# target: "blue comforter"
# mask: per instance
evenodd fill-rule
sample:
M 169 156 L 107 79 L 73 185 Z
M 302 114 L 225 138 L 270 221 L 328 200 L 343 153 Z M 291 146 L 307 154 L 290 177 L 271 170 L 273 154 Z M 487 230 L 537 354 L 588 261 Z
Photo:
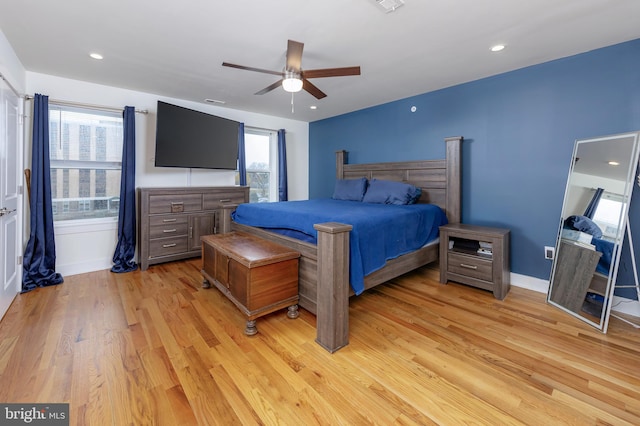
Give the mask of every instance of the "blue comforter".
M 360 294 L 364 289 L 364 277 L 384 266 L 386 261 L 415 250 L 437 238 L 439 234 L 439 226 L 446 224 L 448 220 L 443 210 L 437 206 L 429 204 L 399 205 L 378 204 L 329 199 L 315 199 L 315 200 L 244 204 L 240 204 L 232 216 L 236 223 L 278 231 L 284 230 L 303 234 L 307 241 L 317 243 L 317 232 L 313 227 L 314 223 L 337 222 L 353 225 L 353 229 L 350 233 L 350 284 L 355 293 Z
M 596 268 L 596 271 L 604 275 L 609 275 L 611 264 L 613 257 L 614 247 L 614 243 L 606 240 L 594 237 L 591 242 L 595 247 L 596 250 L 602 253 L 602 255 Z

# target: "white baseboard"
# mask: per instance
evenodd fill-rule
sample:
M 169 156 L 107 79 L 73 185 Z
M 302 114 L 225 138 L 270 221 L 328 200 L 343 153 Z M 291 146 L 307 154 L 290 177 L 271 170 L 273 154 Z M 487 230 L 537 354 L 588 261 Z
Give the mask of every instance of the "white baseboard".
M 511 285 L 516 287 L 523 288 L 542 293 L 547 293 L 549 288 L 549 281 L 537 278 L 519 274 L 511 273 Z M 614 296 L 613 301 L 612 311 L 633 316 L 640 318 L 640 302 L 637 300 L 630 299 Z
M 633 316 L 640 318 L 640 302 L 636 300 L 618 297 L 619 296 L 614 296 L 613 301 L 612 311 Z
M 511 281 L 511 285 L 518 287 L 527 289 L 542 293 L 547 293 L 549 288 L 549 281 L 537 278 L 519 274 L 511 273 L 510 276 Z

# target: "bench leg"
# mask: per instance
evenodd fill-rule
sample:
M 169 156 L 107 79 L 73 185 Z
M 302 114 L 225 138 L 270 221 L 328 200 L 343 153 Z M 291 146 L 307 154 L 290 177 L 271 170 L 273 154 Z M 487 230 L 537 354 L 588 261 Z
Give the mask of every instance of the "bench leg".
M 256 327 L 256 320 L 248 320 L 246 323 L 245 331 L 244 331 L 246 335 L 251 336 L 255 335 L 258 331 Z
M 298 318 L 299 315 L 298 306 L 297 304 L 294 305 L 290 306 L 289 305 L 287 314 L 288 318 L 293 319 Z

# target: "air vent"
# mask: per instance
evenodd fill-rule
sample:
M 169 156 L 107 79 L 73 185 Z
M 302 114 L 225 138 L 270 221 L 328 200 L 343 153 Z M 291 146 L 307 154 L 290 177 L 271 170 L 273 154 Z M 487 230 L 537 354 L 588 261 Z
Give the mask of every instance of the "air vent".
M 376 3 L 380 9 L 387 13 L 393 12 L 398 8 L 405 4 L 403 0 L 375 0 Z
M 227 102 L 225 101 L 208 98 L 204 100 L 206 103 L 217 104 L 224 104 Z

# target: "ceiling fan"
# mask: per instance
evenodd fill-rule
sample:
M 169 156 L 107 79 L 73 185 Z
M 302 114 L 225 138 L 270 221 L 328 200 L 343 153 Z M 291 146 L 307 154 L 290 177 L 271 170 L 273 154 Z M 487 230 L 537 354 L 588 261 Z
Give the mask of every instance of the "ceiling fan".
M 318 99 L 328 96 L 309 81 L 310 78 L 318 78 L 343 76 L 360 75 L 360 66 L 337 68 L 330 68 L 310 70 L 303 70 L 301 66 L 302 59 L 302 55 L 304 44 L 293 40 L 288 40 L 288 45 L 286 55 L 286 65 L 282 72 L 268 70 L 223 62 L 223 66 L 269 74 L 280 76 L 281 79 L 267 87 L 255 93 L 257 95 L 261 95 L 269 92 L 281 86 L 288 92 L 297 92 L 303 89 Z

